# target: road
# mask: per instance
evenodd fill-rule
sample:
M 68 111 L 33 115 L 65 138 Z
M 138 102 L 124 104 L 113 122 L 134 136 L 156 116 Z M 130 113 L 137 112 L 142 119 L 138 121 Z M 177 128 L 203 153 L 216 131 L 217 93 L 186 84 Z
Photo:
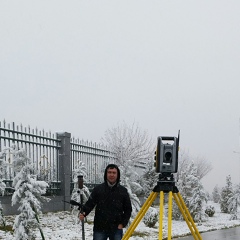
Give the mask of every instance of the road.
M 201 233 L 202 239 L 205 240 L 239 240 L 240 238 L 240 227 L 234 227 L 236 228 L 223 229 L 209 232 Z M 194 240 L 194 238 L 191 234 L 191 236 L 179 238 L 175 238 L 175 240 Z

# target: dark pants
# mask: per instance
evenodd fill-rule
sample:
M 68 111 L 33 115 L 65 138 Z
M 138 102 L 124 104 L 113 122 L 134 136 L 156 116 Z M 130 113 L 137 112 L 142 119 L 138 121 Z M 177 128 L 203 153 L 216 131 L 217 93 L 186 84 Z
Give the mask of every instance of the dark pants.
M 121 240 L 123 235 L 123 230 L 121 229 L 116 230 L 118 231 L 112 232 L 102 232 L 94 231 L 93 236 L 93 240 L 107 240 L 109 237 L 109 240 Z

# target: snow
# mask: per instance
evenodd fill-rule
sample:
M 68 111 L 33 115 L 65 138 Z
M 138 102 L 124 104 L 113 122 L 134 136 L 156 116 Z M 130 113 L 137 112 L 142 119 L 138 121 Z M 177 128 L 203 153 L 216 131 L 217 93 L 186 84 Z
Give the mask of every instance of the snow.
M 76 221 L 76 218 L 71 212 L 66 211 L 62 212 L 58 212 L 54 213 L 51 212 L 41 215 L 40 220 L 44 234 L 46 240 L 58 240 L 62 239 L 67 240 L 73 240 L 82 239 L 82 235 L 81 224 Z M 221 214 L 219 205 L 212 202 L 207 203 L 214 206 L 216 211 L 213 217 L 209 218 L 206 222 L 202 222 L 201 224 L 196 224 L 197 228 L 200 233 L 203 232 L 232 227 L 240 225 L 240 213 L 238 213 L 238 220 L 230 220 L 230 214 L 222 213 Z M 158 223 L 152 228 L 146 227 L 142 220 L 138 225 L 135 231 L 134 236 L 130 237 L 131 240 L 158 240 Z M 185 221 L 176 221 L 172 220 L 172 237 L 183 236 L 191 234 Z M 87 218 L 87 222 L 84 224 L 85 228 L 85 240 L 92 240 L 93 219 L 94 213 L 93 211 Z M 14 239 L 12 234 L 8 232 L 0 231 L 0 239 L 6 239 L 10 240 Z M 14 221 L 15 216 L 6 216 L 7 225 L 12 225 Z M 167 238 L 167 219 L 165 216 L 164 223 L 163 236 Z M 42 239 L 39 231 L 36 229 L 36 240 Z M 155 206 L 158 211 L 160 206 Z

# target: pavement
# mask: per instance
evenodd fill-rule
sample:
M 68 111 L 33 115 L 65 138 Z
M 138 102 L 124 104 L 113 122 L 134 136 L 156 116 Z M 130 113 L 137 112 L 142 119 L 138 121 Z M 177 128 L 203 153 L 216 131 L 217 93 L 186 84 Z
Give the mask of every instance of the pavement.
M 240 238 L 240 227 L 233 227 L 235 228 L 223 229 L 209 232 L 201 233 L 200 233 L 202 237 L 203 240 L 239 240 Z M 173 238 L 176 240 L 194 240 L 194 238 L 192 235 L 190 236 L 178 238 Z

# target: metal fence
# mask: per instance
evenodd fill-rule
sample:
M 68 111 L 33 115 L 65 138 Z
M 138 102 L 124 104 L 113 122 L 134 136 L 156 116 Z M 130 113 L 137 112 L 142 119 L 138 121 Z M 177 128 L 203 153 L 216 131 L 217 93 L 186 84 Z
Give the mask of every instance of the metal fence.
M 16 126 L 15 123 L 8 124 L 4 121 L 0 123 L 0 151 L 9 147 L 15 146 L 19 149 L 24 149 L 31 160 L 33 165 L 34 170 L 38 180 L 43 180 L 52 183 L 50 186 L 59 181 L 58 159 L 59 155 L 60 141 L 56 137 L 56 135 L 50 132 L 40 131 L 36 128 L 37 129 L 31 129 L 30 127 Z M 6 191 L 7 194 L 12 193 L 12 181 L 15 175 L 12 166 L 12 154 L 9 150 L 9 152 L 6 156 L 6 168 L 3 173 L 2 177 L 7 186 Z
M 89 142 L 77 139 L 71 139 L 71 162 L 72 166 L 71 167 L 72 171 L 74 171 L 74 169 L 78 169 L 81 161 L 83 162 L 86 168 L 87 177 L 85 181 L 90 184 L 97 184 L 103 181 L 103 173 L 105 169 L 105 168 L 110 161 L 114 163 L 114 158 L 111 152 L 107 150 L 108 149 L 100 144 Z
M 71 134 L 68 132 L 69 142 L 63 141 L 60 133 L 54 134 L 50 132 L 45 132 L 44 130 L 32 129 L 29 127 L 17 126 L 13 123 L 9 124 L 4 121 L 0 123 L 0 152 L 6 148 L 14 145 L 19 149 L 24 149 L 31 160 L 38 180 L 43 180 L 49 183 L 48 194 L 61 194 L 60 190 L 64 187 L 64 183 L 68 184 L 68 181 L 72 186 L 72 181 L 73 171 L 79 167 L 80 162 L 83 162 L 86 168 L 87 177 L 86 177 L 85 181 L 89 186 L 102 182 L 103 178 L 103 173 L 106 166 L 110 161 L 113 162 L 114 160 L 110 151 L 105 147 L 99 144 L 89 142 L 77 139 L 71 139 Z M 12 166 L 12 157 L 10 151 L 6 158 L 7 167 L 2 176 L 7 186 L 6 190 L 7 194 L 12 194 L 12 181 L 15 175 Z M 65 176 L 68 171 L 70 176 Z M 66 190 L 61 193 L 66 194 Z M 60 156 L 66 156 L 64 158 Z

